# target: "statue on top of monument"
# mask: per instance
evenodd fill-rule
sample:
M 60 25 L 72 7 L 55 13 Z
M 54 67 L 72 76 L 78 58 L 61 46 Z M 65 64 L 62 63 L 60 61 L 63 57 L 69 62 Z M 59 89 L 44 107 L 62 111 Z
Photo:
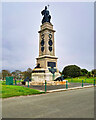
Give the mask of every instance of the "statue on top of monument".
M 49 22 L 50 23 L 51 16 L 49 15 L 49 11 L 47 10 L 47 6 L 45 6 L 45 9 L 40 13 L 45 16 L 43 17 L 42 21 L 42 24 L 46 22 Z

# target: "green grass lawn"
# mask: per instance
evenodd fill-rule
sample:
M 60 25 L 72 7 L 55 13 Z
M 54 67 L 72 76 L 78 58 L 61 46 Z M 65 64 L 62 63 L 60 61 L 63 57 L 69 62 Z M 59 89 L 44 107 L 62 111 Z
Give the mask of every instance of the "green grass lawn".
M 22 96 L 26 95 L 39 94 L 43 93 L 45 92 L 41 92 L 37 90 L 24 87 L 20 86 L 10 85 L 0 85 L 2 88 L 2 92 L 0 89 L 0 98 L 6 98 L 16 96 Z
M 64 79 L 69 81 L 68 82 L 81 83 L 83 79 L 84 84 L 85 83 L 92 83 L 93 85 L 94 81 L 95 78 L 95 82 L 96 84 L 96 77 L 94 78 L 92 77 L 87 78 L 86 76 L 79 76 L 81 77 L 72 78 L 68 78 Z

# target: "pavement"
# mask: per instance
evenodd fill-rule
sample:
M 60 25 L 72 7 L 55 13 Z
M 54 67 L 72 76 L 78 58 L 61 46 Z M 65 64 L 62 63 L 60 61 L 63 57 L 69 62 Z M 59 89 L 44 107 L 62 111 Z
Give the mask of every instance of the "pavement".
M 3 118 L 93 118 L 94 116 L 94 87 L 90 87 L 88 88 L 73 90 L 71 90 L 55 92 L 38 95 L 23 96 L 10 98 L 2 100 L 2 112 Z
M 48 90 L 47 93 L 58 92 L 62 91 L 73 90 L 86 88 L 94 87 L 94 85 L 88 85 L 84 86 L 82 88 L 82 86 L 67 88 L 69 89 L 64 88 L 66 89 L 58 89 L 52 90 Z
M 47 91 L 57 90 L 62 89 L 66 89 L 66 85 L 47 85 Z M 45 86 L 43 85 L 30 85 L 29 87 L 33 89 L 36 89 L 41 91 L 45 91 Z M 82 85 L 82 83 L 74 83 L 70 82 L 69 84 L 68 82 L 68 89 L 77 87 L 81 87 Z M 89 86 L 93 84 L 87 83 L 83 83 L 84 86 Z M 20 86 L 27 87 L 29 86 L 27 85 L 17 84 Z

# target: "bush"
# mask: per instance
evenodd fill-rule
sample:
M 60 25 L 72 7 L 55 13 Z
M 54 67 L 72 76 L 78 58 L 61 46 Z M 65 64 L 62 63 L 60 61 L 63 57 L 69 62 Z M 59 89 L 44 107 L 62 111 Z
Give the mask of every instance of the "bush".
M 80 67 L 79 67 L 75 65 L 69 65 L 67 66 L 63 69 L 62 74 L 63 74 L 65 78 L 70 77 L 76 77 L 80 76 L 81 71 Z
M 91 72 L 88 72 L 87 74 L 87 78 L 91 77 Z
M 88 72 L 86 69 L 81 69 L 81 76 L 85 76 Z
M 96 69 L 93 69 L 92 72 L 93 77 L 96 77 Z

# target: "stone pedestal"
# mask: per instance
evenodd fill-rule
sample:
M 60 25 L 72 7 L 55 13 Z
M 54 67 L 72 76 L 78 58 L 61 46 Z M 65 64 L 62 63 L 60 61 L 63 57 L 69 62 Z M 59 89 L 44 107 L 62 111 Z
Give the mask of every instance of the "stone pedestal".
M 39 32 L 39 56 L 37 59 L 36 57 L 37 67 L 34 68 L 32 72 L 32 80 L 35 81 L 43 81 L 47 80 L 48 81 L 53 80 L 53 74 L 49 71 L 49 67 L 50 68 L 54 67 L 56 70 L 54 79 L 55 77 L 55 79 L 60 76 L 60 74 L 57 68 L 57 59 L 58 59 L 55 55 L 54 39 L 54 34 L 55 30 L 53 30 L 53 25 L 51 23 L 47 22 L 46 22 L 42 24 L 41 27 L 40 31 Z
M 47 80 L 48 81 L 52 81 L 53 79 L 53 74 L 51 72 L 50 73 L 48 69 L 41 69 L 43 68 L 37 69 L 37 68 L 33 70 L 32 77 L 32 81 L 43 81 Z M 54 80 L 55 79 L 60 76 L 60 74 L 58 70 L 55 74 Z

